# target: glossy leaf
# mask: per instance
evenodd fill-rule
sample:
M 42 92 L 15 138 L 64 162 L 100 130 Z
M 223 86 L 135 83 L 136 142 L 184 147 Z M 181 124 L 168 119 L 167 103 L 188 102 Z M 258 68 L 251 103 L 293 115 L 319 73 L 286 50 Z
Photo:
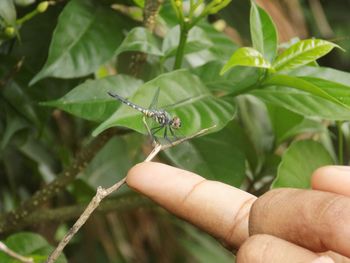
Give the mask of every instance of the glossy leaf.
M 134 95 L 129 98 L 130 101 L 147 109 L 153 100 L 156 90 L 160 88 L 158 104 L 159 109 L 165 108 L 173 116 L 178 116 L 182 121 L 182 126 L 177 135 L 189 136 L 203 129 L 216 125 L 216 128 L 211 130 L 212 132 L 219 130 L 225 126 L 229 120 L 233 118 L 235 111 L 234 105 L 224 100 L 218 99 L 213 96 L 196 76 L 185 70 L 179 70 L 164 74 L 146 83 L 139 88 Z M 127 127 L 142 133 L 146 134 L 146 129 L 142 121 L 142 114 L 130 107 L 123 104 L 112 116 L 95 129 L 92 135 L 96 135 L 108 128 L 114 126 L 120 126 Z
M 179 243 L 187 252 L 195 262 L 200 263 L 210 263 L 214 262 L 221 263 L 230 263 L 235 262 L 233 259 L 234 255 L 218 243 L 216 239 L 202 231 L 199 231 L 194 227 L 189 224 L 181 227 L 186 231 L 186 235 L 178 235 Z M 186 255 L 187 259 L 189 257 Z
M 43 78 L 48 76 L 64 78 L 74 78 L 87 75 L 93 72 L 102 64 L 112 57 L 123 38 L 123 33 L 122 29 L 126 27 L 128 23 L 128 19 L 111 10 L 108 6 L 103 5 L 97 1 L 89 0 L 73 0 L 68 3 L 59 18 L 57 27 L 54 32 L 50 46 L 48 58 L 45 64 L 39 73 L 32 79 L 31 84 L 32 84 Z
M 187 54 L 199 51 L 208 48 L 213 45 L 213 44 L 208 37 L 205 32 L 205 31 L 198 27 L 193 27 L 188 34 L 187 41 L 185 47 L 184 54 Z M 167 33 L 163 41 L 162 50 L 166 57 L 170 57 L 175 55 L 179 44 L 180 30 L 180 26 L 175 26 Z
M 216 60 L 223 61 L 227 59 L 239 46 L 235 43 L 223 32 L 218 31 L 212 24 L 204 21 L 199 21 L 201 22 L 197 26 L 204 30 L 207 36 L 211 42 L 216 44 L 207 48 L 194 53 L 188 54 L 185 57 L 186 61 L 193 67 L 201 66 L 211 61 Z
M 120 103 L 106 93 L 109 91 L 117 93 L 125 97 L 132 96 L 138 87 L 142 85 L 142 81 L 125 75 L 117 75 L 95 80 L 88 80 L 82 84 L 77 86 L 63 97 L 57 100 L 41 103 L 41 105 L 55 107 L 59 108 L 76 116 L 93 121 L 102 121 L 109 117 L 120 105 Z
M 318 168 L 326 165 L 330 165 L 334 163 L 333 159 L 325 148 L 319 143 L 315 141 L 309 140 L 305 140 L 303 141 L 297 141 L 292 144 L 282 156 L 282 160 L 279 166 L 277 176 L 272 184 L 272 188 L 288 187 L 297 188 L 310 188 L 311 176 L 314 171 Z
M 345 103 L 346 101 L 350 102 L 350 101 L 345 98 L 350 95 L 349 90 L 350 92 L 350 87 L 338 87 L 343 85 L 337 84 L 338 89 L 342 90 L 338 92 L 335 92 L 335 88 L 327 89 L 327 85 L 330 85 L 331 87 L 336 85 L 336 83 L 332 84 L 332 82 L 328 82 L 325 80 L 319 79 L 318 82 L 316 78 L 296 77 L 285 75 L 281 75 L 275 74 L 266 79 L 262 84 L 263 86 L 268 85 L 285 86 L 295 88 L 300 90 L 305 91 L 331 101 L 344 107 L 350 109 L 350 107 Z
M 23 256 L 30 257 L 34 259 L 34 263 L 40 263 L 44 262 L 52 251 L 53 247 L 49 245 L 49 244 L 44 238 L 37 234 L 28 232 L 19 232 L 8 237 L 4 242 L 9 248 Z M 10 257 L 4 252 L 0 251 L 0 262 L 5 263 L 10 263 L 19 262 Z M 59 263 L 66 263 L 67 261 L 63 255 L 61 255 L 56 262 Z
M 250 26 L 251 36 L 253 47 L 259 51 L 264 57 L 270 61 L 273 61 L 277 51 L 277 47 L 278 41 L 276 28 L 271 18 L 266 11 L 261 8 L 254 3 L 254 1 L 251 1 L 250 20 Z
M 213 91 L 218 92 L 224 92 L 225 94 L 229 94 L 236 95 L 247 91 L 255 87 L 255 85 L 258 81 L 262 73 L 262 70 L 258 68 L 246 67 L 237 66 L 234 70 L 230 71 L 222 76 L 220 75 L 220 71 L 224 64 L 220 61 L 212 61 L 200 67 L 193 69 L 192 72 L 200 77 L 201 81 L 209 88 Z
M 267 106 L 271 123 L 274 131 L 276 144 L 277 146 L 286 140 L 295 136 L 299 134 L 306 133 L 310 134 L 313 133 L 322 133 L 327 131 L 326 126 L 320 121 L 315 120 L 306 118 L 301 115 L 291 111 L 285 108 L 273 105 L 268 103 Z
M 240 131 L 236 131 L 241 128 L 235 123 L 231 123 L 219 132 L 198 138 L 169 149 L 165 151 L 166 155 L 173 164 L 184 169 L 194 172 L 208 179 L 220 181 L 238 187 L 241 185 L 245 177 L 245 155 L 240 146 L 241 142 Z
M 132 29 L 125 38 L 122 43 L 117 50 L 116 53 L 117 54 L 127 51 L 136 51 L 143 52 L 148 54 L 160 56 L 164 54 L 162 52 L 160 49 L 159 41 L 155 36 L 154 37 L 150 31 L 143 27 L 137 27 L 133 29 Z
M 306 77 L 299 77 L 302 79 L 309 82 L 316 86 L 320 89 L 334 98 L 347 108 L 350 108 L 350 87 L 348 82 L 346 86 L 342 84 L 336 82 L 322 79 L 313 77 L 308 77 L 304 76 Z
M 254 67 L 263 68 L 270 68 L 271 66 L 269 62 L 265 60 L 261 53 L 255 49 L 248 47 L 242 47 L 235 51 L 227 63 L 225 64 L 220 73 L 221 75 L 233 67 L 238 66 Z
M 322 67 L 315 67 L 306 66 L 292 70 L 288 72 L 289 75 L 298 76 L 313 77 L 321 79 L 325 79 L 327 80 L 345 85 L 350 85 L 350 73 L 338 70 L 332 68 Z
M 256 98 L 252 96 L 248 95 L 244 95 L 236 97 L 238 109 L 238 114 L 241 124 L 245 131 L 248 137 L 252 143 L 259 158 L 263 161 L 264 155 L 272 150 L 274 138 L 271 123 L 268 117 L 268 112 L 265 104 Z
M 13 0 L 1 0 L 0 3 L 0 20 L 3 19 L 7 26 L 8 25 L 12 25 L 12 26 L 16 24 L 16 11 Z
M 275 105 L 283 107 L 289 110 L 308 117 L 313 117 L 326 119 L 333 120 L 350 120 L 350 110 L 340 105 L 318 96 L 299 90 L 286 87 L 277 87 L 271 86 L 263 89 L 259 89 L 251 91 L 253 95 Z
M 308 40 L 303 40 L 296 43 L 287 49 L 278 56 L 274 62 L 272 66 L 276 71 L 287 70 L 293 69 L 307 64 L 314 61 L 330 52 L 334 48 L 336 47 L 340 48 L 339 46 L 331 42 L 325 40 L 317 39 L 306 39 Z
M 120 180 L 124 177 L 131 166 L 131 162 L 128 155 L 126 154 L 127 150 L 126 144 L 123 138 L 119 137 L 114 137 L 103 147 L 89 164 L 82 174 L 79 178 L 86 182 L 93 190 L 100 186 L 104 187 L 108 187 L 114 184 L 115 182 Z M 118 194 L 122 193 L 124 191 L 118 191 Z
M 271 122 L 275 137 L 275 141 L 278 146 L 286 137 L 286 134 L 293 128 L 302 122 L 304 118 L 303 116 L 295 113 L 284 108 L 270 104 L 267 103 L 266 105 L 269 114 L 269 118 Z

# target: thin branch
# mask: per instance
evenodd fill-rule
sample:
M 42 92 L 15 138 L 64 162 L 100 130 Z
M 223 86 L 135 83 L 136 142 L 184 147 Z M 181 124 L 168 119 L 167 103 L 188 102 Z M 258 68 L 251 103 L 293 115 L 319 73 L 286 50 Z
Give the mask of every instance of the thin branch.
M 161 6 L 163 2 L 163 0 L 145 0 L 143 11 L 143 26 L 149 30 L 151 32 L 153 32 L 155 28 L 157 16 L 159 12 Z M 142 52 L 135 52 L 132 56 L 130 65 L 129 67 L 131 75 L 135 76 L 139 75 L 144 65 L 147 60 L 147 54 Z
M 94 211 L 99 205 L 102 200 L 113 192 L 118 190 L 121 186 L 125 184 L 126 180 L 126 176 L 118 182 L 117 183 L 106 189 L 98 186 L 96 194 L 92 199 L 84 211 L 79 218 L 71 228 L 66 234 L 55 249 L 50 255 L 45 263 L 52 263 L 56 261 L 62 252 L 65 247 L 73 237 L 85 223 L 89 218 Z M 201 135 L 213 128 L 217 126 L 215 125 L 209 128 L 204 129 L 191 136 L 177 140 L 171 144 L 166 145 L 162 145 L 157 142 L 152 151 L 145 160 L 145 162 L 149 162 L 162 150 L 172 147 L 181 143 L 188 140 Z
M 34 263 L 34 260 L 32 258 L 26 257 L 23 256 L 19 254 L 7 247 L 4 243 L 0 241 L 0 251 L 4 252 L 4 253 L 13 258 L 21 262 L 26 263 Z
M 64 170 L 58 177 L 38 191 L 15 210 L 0 216 L 0 234 L 4 234 L 22 228 L 26 217 L 38 209 L 51 198 L 64 190 L 66 186 L 72 182 L 80 172 L 84 170 L 87 165 L 112 136 L 120 132 L 113 129 L 110 129 L 97 137 L 86 147 L 80 152 L 70 167 Z
M 23 219 L 21 226 L 24 227 L 32 226 L 40 224 L 44 224 L 48 222 L 63 222 L 74 219 L 78 218 L 82 214 L 86 207 L 86 204 L 75 204 L 77 205 L 72 205 L 49 209 L 48 208 L 44 208 L 37 210 L 29 215 Z M 96 210 L 96 212 L 103 213 L 110 211 L 123 211 L 132 209 L 136 207 L 143 206 L 148 206 L 152 204 L 148 199 L 134 194 L 130 195 L 126 195 L 121 197 L 104 200 Z

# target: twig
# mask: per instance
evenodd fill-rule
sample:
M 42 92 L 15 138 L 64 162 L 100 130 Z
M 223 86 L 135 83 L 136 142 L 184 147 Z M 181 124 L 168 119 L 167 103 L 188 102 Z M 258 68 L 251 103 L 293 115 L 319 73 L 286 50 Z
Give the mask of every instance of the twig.
M 72 227 L 63 238 L 55 249 L 50 255 L 45 263 L 52 263 L 56 261 L 62 252 L 65 247 L 82 226 L 83 226 L 93 212 L 99 205 L 102 200 L 109 195 L 120 188 L 126 181 L 126 176 L 118 182 L 117 183 L 106 189 L 99 186 L 95 195 L 79 218 Z M 212 128 L 216 127 L 216 125 L 202 130 L 198 132 L 191 136 L 177 140 L 171 144 L 166 145 L 162 145 L 157 143 L 150 154 L 149 154 L 145 160 L 145 162 L 150 162 L 160 151 L 174 146 L 205 133 Z
M 8 233 L 23 227 L 22 224 L 27 216 L 39 208 L 50 199 L 65 189 L 66 186 L 72 182 L 81 171 L 85 169 L 85 168 L 92 159 L 107 142 L 115 135 L 121 132 L 113 129 L 110 129 L 97 137 L 78 154 L 72 165 L 68 167 L 54 180 L 39 190 L 32 196 L 15 210 L 0 216 L 0 234 Z
M 4 253 L 13 258 L 18 260 L 19 261 L 25 263 L 34 263 L 34 260 L 32 258 L 26 257 L 23 256 L 19 254 L 7 247 L 4 243 L 0 241 L 0 251 L 4 252 Z
M 55 208 L 43 208 L 36 210 L 22 220 L 21 227 L 25 228 L 26 227 L 44 224 L 48 222 L 64 222 L 69 220 L 76 219 L 81 215 L 86 208 L 86 204 L 77 204 Z M 110 211 L 124 211 L 132 209 L 136 207 L 145 206 L 150 206 L 152 203 L 146 198 L 133 194 L 115 198 L 110 198 L 102 202 L 96 210 L 96 212 L 103 213 Z

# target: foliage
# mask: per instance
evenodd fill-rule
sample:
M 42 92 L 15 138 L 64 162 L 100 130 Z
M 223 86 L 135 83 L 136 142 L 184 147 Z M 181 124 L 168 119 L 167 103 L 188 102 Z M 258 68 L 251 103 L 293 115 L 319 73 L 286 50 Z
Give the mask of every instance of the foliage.
M 221 181 L 257 194 L 271 187 L 293 187 L 308 188 L 312 171 L 322 165 L 335 163 L 347 164 L 350 158 L 344 153 L 350 139 L 342 140 L 348 126 L 342 124 L 350 120 L 350 74 L 333 68 L 320 66 L 315 62 L 335 49 L 341 51 L 340 45 L 318 38 L 303 39 L 280 48 L 276 26 L 267 12 L 252 1 L 249 15 L 252 46 L 239 47 L 224 31 L 220 24 L 232 25 L 224 11 L 236 5 L 229 0 L 195 1 L 172 0 L 163 4 L 160 11 L 152 17 L 156 30 L 140 22 L 137 12 L 147 11 L 149 1 L 110 1 L 78 0 L 34 3 L 28 0 L 20 6 L 11 0 L 1 0 L 0 5 L 0 159 L 0 211 L 4 216 L 30 197 L 43 185 L 61 178 L 72 165 L 84 170 L 70 176 L 71 181 L 63 181 L 62 187 L 46 207 L 51 209 L 85 203 L 99 185 L 107 186 L 123 176 L 132 165 L 142 160 L 147 152 L 149 141 L 144 136 L 147 132 L 140 113 L 109 96 L 107 92 L 118 94 L 145 108 L 152 104 L 154 94 L 160 89 L 158 106 L 181 118 L 182 126 L 176 136 L 188 136 L 206 128 L 215 126 L 208 134 L 167 150 L 161 157 L 161 161 L 196 172 L 206 178 Z M 112 239 L 116 243 L 114 252 L 104 243 L 87 244 L 96 248 L 95 261 L 127 262 L 144 253 L 131 245 L 135 241 L 128 229 L 134 229 L 133 221 L 157 218 L 159 235 L 172 234 L 179 230 L 182 236 L 179 241 L 166 237 L 163 245 L 170 261 L 189 262 L 193 259 L 205 263 L 205 253 L 219 262 L 228 262 L 228 255 L 217 256 L 221 251 L 211 239 L 181 223 L 161 219 L 161 212 L 138 215 L 135 211 L 145 204 L 132 201 L 141 198 L 126 188 L 111 198 L 117 202 L 130 202 L 129 211 L 119 211 L 122 215 L 106 216 L 96 225 L 117 225 L 124 234 L 103 233 L 103 237 Z M 39 263 L 51 248 L 43 238 L 33 233 L 16 233 L 5 240 L 19 253 L 34 256 Z M 116 134 L 105 144 L 100 142 L 101 152 L 95 151 L 91 160 L 75 164 L 77 152 L 88 147 L 88 143 L 101 140 L 108 129 Z M 84 233 L 76 239 L 74 252 L 68 249 L 67 257 L 86 262 Z M 52 232 L 60 238 L 60 230 L 68 225 L 66 221 L 57 223 L 44 235 L 52 240 Z M 152 238 L 151 249 L 145 257 L 158 258 L 160 249 Z M 13 262 L 0 253 L 1 262 Z M 34 239 L 37 247 L 28 247 Z M 117 244 L 128 244 L 126 250 Z M 207 16 L 217 21 L 211 23 Z M 0 228 L 2 235 L 7 230 Z

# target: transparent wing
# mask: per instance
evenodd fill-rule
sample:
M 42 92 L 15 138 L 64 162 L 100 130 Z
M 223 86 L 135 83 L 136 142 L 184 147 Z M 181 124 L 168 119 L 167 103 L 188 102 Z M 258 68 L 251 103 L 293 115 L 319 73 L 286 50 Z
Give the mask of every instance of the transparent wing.
M 157 109 L 158 100 L 160 91 L 160 88 L 158 87 L 155 93 L 151 103 L 149 107 L 150 110 L 155 109 Z

